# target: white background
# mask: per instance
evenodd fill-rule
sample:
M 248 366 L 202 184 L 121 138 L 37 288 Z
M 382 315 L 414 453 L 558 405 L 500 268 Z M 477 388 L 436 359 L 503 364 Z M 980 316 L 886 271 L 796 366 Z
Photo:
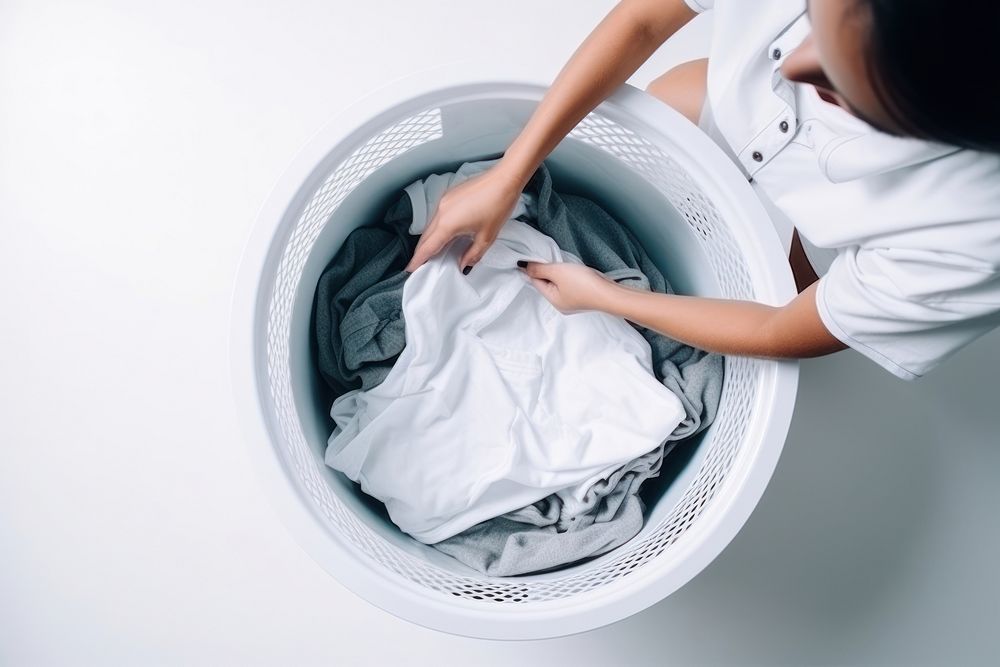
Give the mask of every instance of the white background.
M 680 592 L 640 615 L 598 631 L 557 640 L 522 643 L 489 642 L 454 637 L 405 623 L 355 597 L 308 559 L 279 524 L 249 468 L 230 396 L 227 347 L 229 300 L 240 252 L 258 208 L 292 155 L 327 118 L 363 94 L 409 71 L 470 55 L 529 58 L 551 77 L 613 3 L 608 0 L 359 2 L 12 2 L 0 2 L 0 632 L 0 664 L 118 664 L 557 665 L 985 663 L 998 655 L 1000 411 L 996 398 L 1000 334 L 981 339 L 926 379 L 907 385 L 852 352 L 803 363 L 800 397 L 785 454 L 756 513 L 722 556 Z M 710 21 L 704 16 L 636 73 L 632 83 L 642 86 L 673 63 L 704 51 Z

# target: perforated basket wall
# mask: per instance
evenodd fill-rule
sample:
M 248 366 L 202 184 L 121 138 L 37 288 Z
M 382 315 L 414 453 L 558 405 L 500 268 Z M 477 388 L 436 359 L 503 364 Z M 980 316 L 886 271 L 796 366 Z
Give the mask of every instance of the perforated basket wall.
M 284 247 L 269 299 L 266 332 L 267 381 L 280 434 L 278 445 L 303 491 L 340 538 L 350 541 L 371 560 L 373 568 L 386 568 L 430 590 L 488 603 L 524 603 L 569 598 L 626 577 L 662 555 L 695 523 L 716 494 L 742 449 L 755 402 L 760 362 L 748 358 L 728 357 L 722 400 L 709 448 L 695 479 L 671 513 L 647 533 L 612 552 L 612 558 L 575 572 L 541 581 L 487 579 L 459 576 L 400 549 L 371 530 L 334 494 L 321 475 L 301 428 L 293 399 L 289 362 L 290 318 L 303 267 L 320 231 L 346 196 L 371 173 L 405 151 L 442 135 L 441 109 L 426 110 L 386 126 L 335 167 L 309 197 Z M 569 135 L 612 155 L 662 191 L 690 225 L 710 262 L 724 297 L 746 299 L 755 297 L 745 260 L 716 209 L 686 171 L 665 152 L 635 132 L 594 111 Z

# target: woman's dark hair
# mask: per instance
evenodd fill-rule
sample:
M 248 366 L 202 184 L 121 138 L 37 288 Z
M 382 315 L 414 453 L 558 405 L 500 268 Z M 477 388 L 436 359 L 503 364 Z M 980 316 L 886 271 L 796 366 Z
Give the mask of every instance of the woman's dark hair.
M 1000 153 L 1000 0 L 857 0 L 870 9 L 867 68 L 881 102 L 896 123 L 912 136 L 971 149 Z

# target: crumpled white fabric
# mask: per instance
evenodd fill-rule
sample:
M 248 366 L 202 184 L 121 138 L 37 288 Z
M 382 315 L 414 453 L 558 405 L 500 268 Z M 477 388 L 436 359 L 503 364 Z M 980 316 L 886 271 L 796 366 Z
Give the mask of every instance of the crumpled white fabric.
M 359 483 L 364 491 L 384 503 L 394 524 L 427 545 L 444 540 L 482 521 L 528 505 L 556 492 L 568 503 L 581 502 L 588 488 L 626 463 L 654 449 L 669 436 L 685 416 L 680 400 L 653 376 L 649 345 L 629 323 L 604 313 L 589 312 L 564 315 L 550 305 L 516 266 L 517 260 L 581 261 L 559 249 L 553 240 L 523 222 L 510 219 L 497 239 L 468 276 L 462 274 L 457 263 L 468 241 L 462 238 L 415 271 L 405 282 L 402 301 L 407 344 L 384 382 L 369 391 L 354 390 L 337 398 L 330 412 L 336 423 L 326 454 L 326 463 Z M 455 174 L 435 175 L 407 187 L 413 205 L 412 235 L 423 231 L 443 191 L 482 168 L 482 163 L 467 163 Z M 521 202 L 511 218 L 524 211 Z

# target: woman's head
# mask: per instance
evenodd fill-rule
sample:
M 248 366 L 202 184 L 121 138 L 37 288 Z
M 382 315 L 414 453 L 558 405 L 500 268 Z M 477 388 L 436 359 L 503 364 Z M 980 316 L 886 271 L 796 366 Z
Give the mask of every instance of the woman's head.
M 994 44 L 1000 33 L 1000 0 L 808 0 L 812 32 L 782 65 L 782 75 L 789 79 L 815 85 L 823 98 L 842 106 L 875 127 L 890 134 L 912 136 L 975 149 L 1000 152 L 1000 50 Z

